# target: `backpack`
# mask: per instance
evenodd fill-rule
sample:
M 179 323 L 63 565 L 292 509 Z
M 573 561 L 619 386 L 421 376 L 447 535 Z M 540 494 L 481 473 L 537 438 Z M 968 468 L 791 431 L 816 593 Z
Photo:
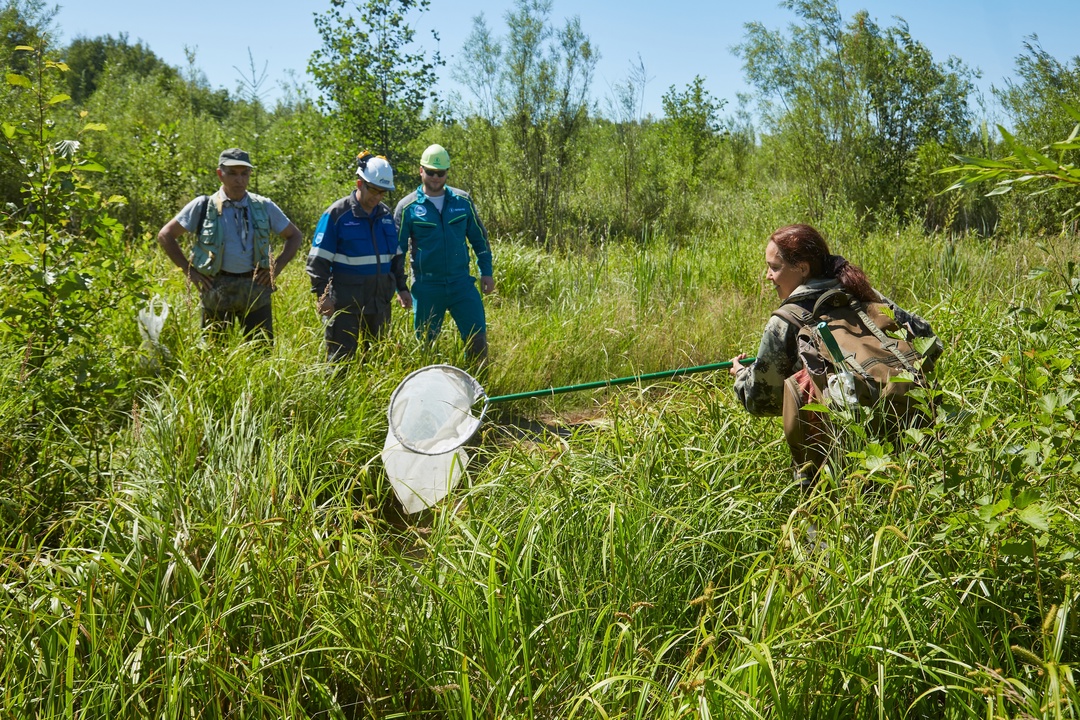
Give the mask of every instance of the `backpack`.
M 911 399 L 906 396 L 911 389 L 925 386 L 926 378 L 922 369 L 923 357 L 912 345 L 909 332 L 896 322 L 888 305 L 882 302 L 861 302 L 839 287 L 828 290 L 818 297 L 811 310 L 794 306 L 783 306 L 773 313 L 798 328 L 796 351 L 812 383 L 809 401 L 844 406 L 860 405 L 868 408 L 884 400 L 896 416 L 907 416 L 911 409 Z M 843 359 L 841 363 L 828 348 L 825 337 L 830 333 Z M 818 324 L 828 328 L 824 335 Z

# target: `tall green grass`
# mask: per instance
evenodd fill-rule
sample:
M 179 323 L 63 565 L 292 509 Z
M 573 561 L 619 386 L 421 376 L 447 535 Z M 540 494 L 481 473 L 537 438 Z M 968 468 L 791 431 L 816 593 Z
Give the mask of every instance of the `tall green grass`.
M 275 299 L 276 344 L 271 348 L 233 336 L 207 343 L 197 330 L 197 307 L 162 263 L 161 280 L 175 308 L 164 338 L 173 356 L 158 376 L 146 377 L 107 457 L 80 464 L 80 433 L 51 429 L 52 471 L 96 489 L 48 516 L 47 532 L 29 535 L 8 519 L 0 575 L 0 715 L 13 717 L 880 718 L 1075 718 L 1080 704 L 1071 670 L 1078 650 L 1075 568 L 1077 547 L 1077 320 L 1066 261 L 1078 248 L 1073 238 L 1045 251 L 1024 240 L 993 244 L 973 237 L 927 237 L 903 228 L 859 239 L 838 216 L 831 236 L 836 249 L 864 267 L 880 289 L 931 321 L 948 346 L 935 382 L 934 422 L 887 445 L 841 423 L 831 471 L 815 493 L 794 487 L 777 420 L 751 418 L 734 402 L 726 373 L 522 402 L 487 423 L 471 446 L 466 482 L 438 507 L 414 517 L 397 511 L 379 459 L 389 395 L 405 373 L 432 361 L 462 362 L 452 323 L 430 353 L 414 343 L 406 314 L 396 311 L 392 335 L 343 376 L 327 372 L 317 318 L 299 265 L 289 268 Z M 492 362 L 482 379 L 493 395 L 710 362 L 753 350 L 776 297 L 760 282 L 764 239 L 775 218 L 750 207 L 724 209 L 732 231 L 701 238 L 654 238 L 546 253 L 508 239 L 496 243 L 498 294 L 488 300 Z M 15 393 L 0 402 L 7 443 L 16 442 L 20 405 Z M 5 472 L 0 495 L 30 503 L 41 488 L 14 485 Z M 18 378 L 18 356 L 1 367 L 5 378 Z M 1038 264 L 1054 272 L 1027 280 Z

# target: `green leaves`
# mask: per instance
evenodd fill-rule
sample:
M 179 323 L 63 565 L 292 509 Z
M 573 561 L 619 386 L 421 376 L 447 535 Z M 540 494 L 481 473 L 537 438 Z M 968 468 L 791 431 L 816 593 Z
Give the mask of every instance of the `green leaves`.
M 1004 531 L 1008 538 L 1001 541 L 1000 549 L 1003 555 L 1032 557 L 1034 546 L 1046 546 L 1049 541 L 1047 535 L 1052 529 L 1056 507 L 1042 501 L 1042 494 L 1037 488 L 1025 487 L 1014 496 L 1014 486 L 1007 486 L 1003 491 L 1001 498 L 994 502 L 988 502 L 978 507 L 977 514 L 982 523 L 985 532 L 992 534 Z M 1032 530 L 1039 532 L 1039 536 L 1031 536 L 1027 534 Z
M 9 85 L 31 89 L 33 86 L 30 80 L 24 76 L 16 73 L 6 73 L 6 79 Z
M 882 27 L 864 10 L 845 21 L 835 0 L 802 0 L 786 4 L 799 18 L 786 32 L 768 30 L 759 23 L 748 24 L 745 39 L 734 51 L 742 57 L 748 82 L 757 89 L 767 132 L 783 153 L 776 170 L 800 183 L 804 200 L 840 195 L 855 206 L 872 212 L 883 207 L 926 212 L 911 201 L 918 184 L 934 164 L 914 174 L 912 168 L 929 148 L 955 150 L 957 139 L 968 135 L 971 115 L 966 99 L 973 89 L 973 73 L 960 63 L 936 61 L 926 46 L 913 38 L 906 23 L 900 17 L 893 27 Z
M 109 215 L 108 204 L 85 177 L 106 172 L 106 167 L 76 138 L 53 140 L 57 131 L 56 111 L 71 98 L 66 94 L 50 92 L 50 72 L 65 72 L 68 66 L 35 53 L 34 78 L 8 73 L 8 83 L 24 88 L 33 110 L 22 123 L 4 122 L 0 126 L 9 153 L 17 158 L 23 173 L 21 202 L 11 215 L 19 220 L 13 231 L 4 235 L 5 243 L 0 258 L 0 323 L 12 343 L 24 349 L 21 388 L 39 406 L 61 418 L 83 409 L 93 415 L 125 379 L 113 366 L 103 328 L 115 308 L 128 298 L 141 293 L 145 282 L 130 266 L 121 239 L 122 227 Z M 102 131 L 105 125 L 89 123 L 84 127 Z
M 936 338 L 922 337 L 916 337 L 912 339 L 912 346 L 921 354 L 925 356 L 936 342 Z
M 958 155 L 954 155 L 955 158 L 965 165 L 981 168 L 989 168 L 1012 169 L 1013 166 L 1006 162 L 989 159 L 978 158 Z M 945 168 L 940 172 L 950 172 L 959 168 L 954 167 L 952 168 Z
M 431 123 L 424 111 L 432 96 L 436 77 L 433 69 L 442 62 L 412 42 L 416 31 L 411 22 L 413 14 L 423 12 L 430 0 L 366 0 L 355 4 L 359 22 L 349 13 L 336 8 L 317 15 L 314 20 L 324 45 L 313 53 L 308 69 L 322 94 L 320 102 L 343 128 L 353 147 L 366 147 L 388 157 L 397 166 L 406 145 L 421 134 Z
M 76 165 L 73 169 L 79 171 L 86 172 L 103 173 L 108 171 L 104 166 L 97 162 L 92 160 L 83 160 Z
M 999 160 L 958 155 L 953 156 L 959 164 L 942 168 L 937 174 L 960 174 L 960 178 L 942 192 L 955 191 L 986 182 L 994 182 L 995 186 L 985 196 L 990 197 L 1003 195 L 1012 191 L 1015 185 L 1037 182 L 1043 186 L 1031 194 L 1037 194 L 1050 189 L 1073 188 L 1080 189 L 1080 170 L 1074 162 L 1066 162 L 1066 154 L 1080 148 L 1080 143 L 1074 142 L 1080 131 L 1079 122 L 1065 141 L 1054 143 L 1045 148 L 1046 152 L 1056 152 L 1058 160 L 1053 159 L 1043 152 L 1021 143 L 1005 128 L 999 125 L 998 129 L 1009 155 Z M 1062 103 L 1062 111 L 1072 117 L 1080 116 L 1080 112 Z M 1066 216 L 1076 210 L 1076 206 L 1066 211 Z
M 1050 515 L 1047 509 L 1038 504 L 1031 504 L 1022 508 L 1017 511 L 1017 517 L 1020 521 L 1041 532 L 1047 532 L 1050 528 Z

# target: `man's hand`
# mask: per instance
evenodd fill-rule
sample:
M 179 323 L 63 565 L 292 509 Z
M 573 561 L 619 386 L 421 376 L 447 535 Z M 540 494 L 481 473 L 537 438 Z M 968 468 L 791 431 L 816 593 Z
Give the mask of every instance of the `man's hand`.
M 273 272 L 267 268 L 257 268 L 254 275 L 254 280 L 257 284 L 268 287 L 273 288 L 275 277 Z
M 318 313 L 323 316 L 329 317 L 333 315 L 335 311 L 335 308 L 333 300 L 329 293 L 325 293 L 323 296 L 317 299 L 316 308 Z
M 196 288 L 199 292 L 203 292 L 211 288 L 213 284 L 213 280 L 209 277 L 197 271 L 189 264 L 184 272 L 185 276 Z
M 408 290 L 397 291 L 398 302 L 404 309 L 411 309 L 413 304 L 412 296 Z
M 480 285 L 482 293 L 486 295 L 492 293 L 495 288 L 495 283 L 492 276 L 482 276 L 480 280 Z

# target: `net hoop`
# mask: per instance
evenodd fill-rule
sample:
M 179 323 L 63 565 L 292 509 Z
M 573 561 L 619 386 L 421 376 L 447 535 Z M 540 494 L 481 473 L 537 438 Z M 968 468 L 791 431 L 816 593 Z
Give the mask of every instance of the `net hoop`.
M 478 381 L 466 372 L 452 365 L 438 364 L 423 367 L 407 375 L 392 392 L 387 412 L 390 433 L 401 446 L 411 452 L 428 456 L 443 455 L 461 447 L 472 437 L 483 422 L 489 403 L 488 396 Z M 479 414 L 473 414 L 479 402 Z

